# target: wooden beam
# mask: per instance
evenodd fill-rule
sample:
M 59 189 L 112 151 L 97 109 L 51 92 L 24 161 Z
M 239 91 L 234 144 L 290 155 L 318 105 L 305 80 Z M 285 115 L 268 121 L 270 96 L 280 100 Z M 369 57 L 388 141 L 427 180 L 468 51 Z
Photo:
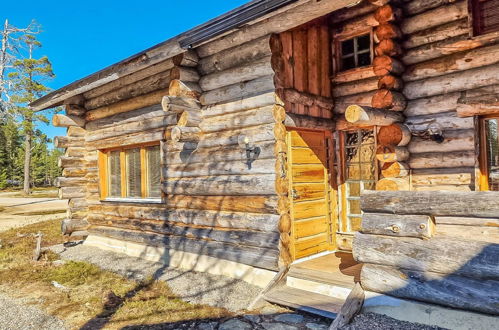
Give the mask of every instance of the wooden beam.
M 350 123 L 361 125 L 368 125 L 385 126 L 390 125 L 397 122 L 403 122 L 403 117 L 402 113 L 386 110 L 363 106 L 351 105 L 346 108 L 345 114 L 345 119 Z
M 405 237 L 430 238 L 434 235 L 435 227 L 433 220 L 429 216 L 423 215 L 401 215 L 382 213 L 364 213 L 362 216 L 362 227 L 361 232 L 365 234 L 384 235 L 390 236 Z
M 54 114 L 52 118 L 52 122 L 53 126 L 60 127 L 69 127 L 71 126 L 84 127 L 86 122 L 84 118 L 77 116 L 72 115 Z

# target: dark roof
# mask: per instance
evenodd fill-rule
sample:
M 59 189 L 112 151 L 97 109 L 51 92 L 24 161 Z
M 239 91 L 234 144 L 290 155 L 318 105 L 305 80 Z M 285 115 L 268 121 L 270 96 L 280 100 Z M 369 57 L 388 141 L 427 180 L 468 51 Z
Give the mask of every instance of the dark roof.
M 206 41 L 261 17 L 271 12 L 299 0 L 254 0 L 177 36 L 154 46 L 79 80 L 54 91 L 34 101 L 29 105 L 36 111 L 41 110 L 60 105 L 68 98 L 82 93 L 102 85 L 117 78 L 120 75 L 112 76 L 126 66 L 138 63 L 144 63 L 156 56 L 166 59 L 182 52 L 182 49 L 189 48 L 193 45 Z M 124 70 L 123 75 L 132 73 L 134 69 Z

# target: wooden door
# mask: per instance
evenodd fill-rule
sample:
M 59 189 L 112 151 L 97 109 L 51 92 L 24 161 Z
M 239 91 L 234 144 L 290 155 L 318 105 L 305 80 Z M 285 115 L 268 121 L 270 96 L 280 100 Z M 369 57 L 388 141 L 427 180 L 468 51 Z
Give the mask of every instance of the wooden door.
M 333 250 L 335 246 L 335 230 L 334 225 L 337 221 L 336 192 L 333 170 L 334 145 L 331 132 L 315 130 L 289 128 L 287 135 L 288 155 L 288 170 L 290 174 L 289 193 L 292 224 L 291 234 L 292 242 L 292 255 L 294 259 L 298 259 L 329 250 Z

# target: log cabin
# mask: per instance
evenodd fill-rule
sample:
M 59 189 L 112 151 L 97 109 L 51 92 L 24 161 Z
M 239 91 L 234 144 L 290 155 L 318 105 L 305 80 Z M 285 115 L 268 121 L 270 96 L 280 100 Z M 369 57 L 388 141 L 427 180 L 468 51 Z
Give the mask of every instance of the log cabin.
M 59 162 L 64 174 L 58 181 L 61 198 L 69 200 L 63 234 L 88 235 L 85 244 L 164 262 L 171 266 L 239 278 L 264 288 L 261 299 L 335 318 L 357 282 L 365 292 L 363 309 L 406 320 L 454 328 L 493 328 L 499 313 L 499 21 L 499 0 L 255 0 L 193 29 L 44 96 L 30 105 L 36 111 L 64 105 L 66 113 L 54 115 L 53 125 L 67 128 L 67 136 L 55 137 L 55 146 L 67 150 Z

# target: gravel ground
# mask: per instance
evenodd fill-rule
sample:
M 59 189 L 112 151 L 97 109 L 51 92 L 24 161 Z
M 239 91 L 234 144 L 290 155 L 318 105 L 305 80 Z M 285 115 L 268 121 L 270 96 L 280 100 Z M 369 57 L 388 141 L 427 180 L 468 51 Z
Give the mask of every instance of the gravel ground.
M 37 330 L 41 329 L 46 330 L 57 330 L 68 329 L 61 320 L 47 314 L 36 307 L 28 305 L 21 299 L 16 299 L 0 294 L 0 330 L 12 330 L 16 329 L 29 330 Z
M 350 324 L 340 329 L 345 330 L 413 330 L 444 330 L 446 329 L 434 326 L 430 326 L 417 323 L 413 323 L 397 320 L 383 315 L 372 313 L 358 314 Z
M 167 282 L 173 293 L 185 301 L 197 304 L 203 304 L 225 308 L 233 312 L 245 309 L 259 293 L 261 289 L 248 283 L 223 276 L 217 276 L 208 274 L 169 268 L 163 264 L 149 261 L 99 249 L 94 247 L 88 247 L 80 244 L 73 247 L 67 248 L 60 246 L 53 247 L 54 252 L 59 253 L 63 260 L 70 260 L 85 261 L 96 265 L 102 268 L 119 274 L 129 279 L 140 281 L 150 276 Z

